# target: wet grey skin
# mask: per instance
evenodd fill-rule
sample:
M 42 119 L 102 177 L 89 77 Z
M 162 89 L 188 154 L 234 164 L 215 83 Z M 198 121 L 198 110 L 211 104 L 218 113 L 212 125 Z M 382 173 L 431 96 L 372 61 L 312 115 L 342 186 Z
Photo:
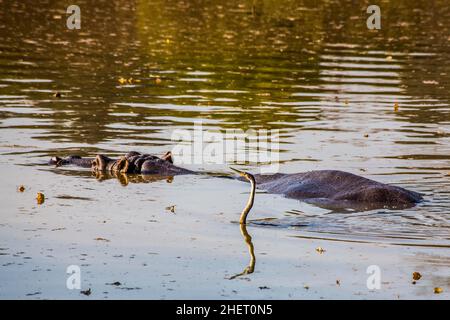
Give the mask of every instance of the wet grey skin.
M 101 154 L 98 155 L 94 158 L 84 158 L 77 156 L 70 156 L 66 158 L 52 157 L 48 164 L 59 166 L 66 165 L 73 165 L 85 168 L 90 168 L 94 172 L 101 172 L 120 173 L 135 174 L 154 175 L 169 176 L 185 174 L 194 174 L 195 172 L 182 168 L 178 167 L 173 164 L 172 156 L 170 152 L 168 152 L 160 158 L 156 156 L 148 154 L 142 154 L 133 151 L 118 159 L 113 159 Z
M 416 192 L 392 185 L 382 183 L 353 174 L 346 172 L 334 170 L 322 170 L 302 173 L 288 174 L 254 175 L 257 188 L 273 194 L 281 194 L 288 198 L 295 199 L 314 204 L 321 207 L 334 209 L 349 208 L 359 210 L 369 210 L 381 208 L 400 209 L 411 207 L 415 205 L 423 200 L 422 195 Z
M 83 158 L 79 156 L 70 156 L 66 158 L 62 158 L 54 156 L 49 161 L 50 166 L 51 165 L 61 166 L 64 165 L 70 165 L 70 164 L 85 168 L 91 168 L 93 159 L 95 158 Z
M 268 193 L 285 195 L 285 197 L 295 199 L 333 210 L 350 209 L 361 211 L 381 208 L 400 209 L 412 207 L 423 200 L 422 195 L 416 192 L 392 185 L 385 184 L 346 172 L 333 170 L 322 170 L 291 174 L 254 175 L 257 189 L 264 190 Z M 170 152 L 161 157 L 131 151 L 119 159 L 112 159 L 102 155 L 98 155 L 94 158 L 83 158 L 76 156 L 71 156 L 64 159 L 53 157 L 49 163 L 57 166 L 70 164 L 82 167 L 91 168 L 93 172 L 132 173 L 147 175 L 172 176 L 186 174 L 198 174 L 196 172 L 173 165 L 172 156 Z M 242 178 L 238 180 L 246 180 Z

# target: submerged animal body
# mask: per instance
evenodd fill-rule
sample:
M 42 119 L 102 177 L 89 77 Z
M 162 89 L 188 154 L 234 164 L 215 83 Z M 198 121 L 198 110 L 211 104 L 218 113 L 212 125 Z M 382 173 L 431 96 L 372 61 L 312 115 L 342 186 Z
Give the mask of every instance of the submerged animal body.
M 379 182 L 346 172 L 333 170 L 323 170 L 292 174 L 252 175 L 256 188 L 264 190 L 269 193 L 282 195 L 327 208 L 338 209 L 352 208 L 359 210 L 367 210 L 381 208 L 403 208 L 412 207 L 423 199 L 421 194 L 399 187 Z M 89 168 L 97 174 L 110 174 L 114 175 L 133 174 L 138 174 L 150 176 L 169 177 L 186 174 L 198 174 L 196 172 L 173 165 L 172 155 L 169 151 L 162 157 L 147 154 L 143 154 L 132 151 L 117 159 L 112 159 L 104 155 L 98 155 L 94 158 L 84 158 L 77 156 L 70 156 L 66 158 L 53 157 L 49 163 L 57 166 L 66 165 L 74 165 Z
M 382 207 L 399 208 L 412 207 L 423 199 L 421 194 L 399 187 L 374 181 L 351 173 L 333 170 L 322 170 L 302 173 L 288 174 L 260 175 L 254 175 L 257 188 L 275 194 L 282 194 L 287 197 L 313 203 L 327 207 L 331 207 L 367 209 L 384 208 Z
M 173 163 L 171 152 L 167 152 L 164 156 L 160 157 L 148 154 L 143 154 L 134 151 L 130 152 L 118 159 L 113 159 L 101 154 L 98 155 L 94 158 L 83 158 L 79 156 L 70 156 L 66 158 L 52 157 L 48 164 L 59 166 L 68 165 L 73 165 L 85 168 L 89 168 L 94 172 L 101 172 L 120 173 L 135 174 L 154 175 L 169 176 L 185 174 L 194 174 L 195 172 L 175 166 Z

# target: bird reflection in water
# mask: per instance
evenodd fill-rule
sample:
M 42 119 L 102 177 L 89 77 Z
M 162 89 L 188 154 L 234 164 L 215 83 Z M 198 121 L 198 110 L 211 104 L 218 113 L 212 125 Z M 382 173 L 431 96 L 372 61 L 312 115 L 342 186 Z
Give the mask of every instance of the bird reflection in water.
M 229 278 L 231 280 L 237 278 L 237 277 L 250 274 L 254 272 L 256 260 L 254 252 L 254 246 L 252 242 L 252 238 L 248 232 L 246 226 L 246 224 L 240 224 L 240 227 L 241 233 L 247 246 L 248 246 L 248 250 L 250 255 L 250 260 L 249 264 L 242 272 L 235 275 Z

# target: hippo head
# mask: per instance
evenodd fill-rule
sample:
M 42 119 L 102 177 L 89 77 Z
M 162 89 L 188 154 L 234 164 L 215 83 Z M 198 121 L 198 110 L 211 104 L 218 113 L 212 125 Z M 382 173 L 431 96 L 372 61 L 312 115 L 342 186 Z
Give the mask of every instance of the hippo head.
M 171 176 L 179 174 L 186 174 L 193 173 L 192 171 L 178 167 L 173 164 L 173 160 L 171 152 L 167 152 L 165 155 L 160 158 L 156 157 L 151 157 L 144 159 L 144 161 L 141 165 L 140 169 L 140 173 L 144 175 L 154 175 Z

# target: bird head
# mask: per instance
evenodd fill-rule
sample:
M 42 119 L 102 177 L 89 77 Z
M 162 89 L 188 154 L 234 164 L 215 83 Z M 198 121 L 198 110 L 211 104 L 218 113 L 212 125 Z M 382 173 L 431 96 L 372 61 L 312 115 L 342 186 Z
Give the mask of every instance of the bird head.
M 242 171 L 234 168 L 230 167 L 230 169 L 236 172 L 241 176 L 245 178 L 250 181 L 254 180 L 254 176 L 251 174 L 247 172 Z

